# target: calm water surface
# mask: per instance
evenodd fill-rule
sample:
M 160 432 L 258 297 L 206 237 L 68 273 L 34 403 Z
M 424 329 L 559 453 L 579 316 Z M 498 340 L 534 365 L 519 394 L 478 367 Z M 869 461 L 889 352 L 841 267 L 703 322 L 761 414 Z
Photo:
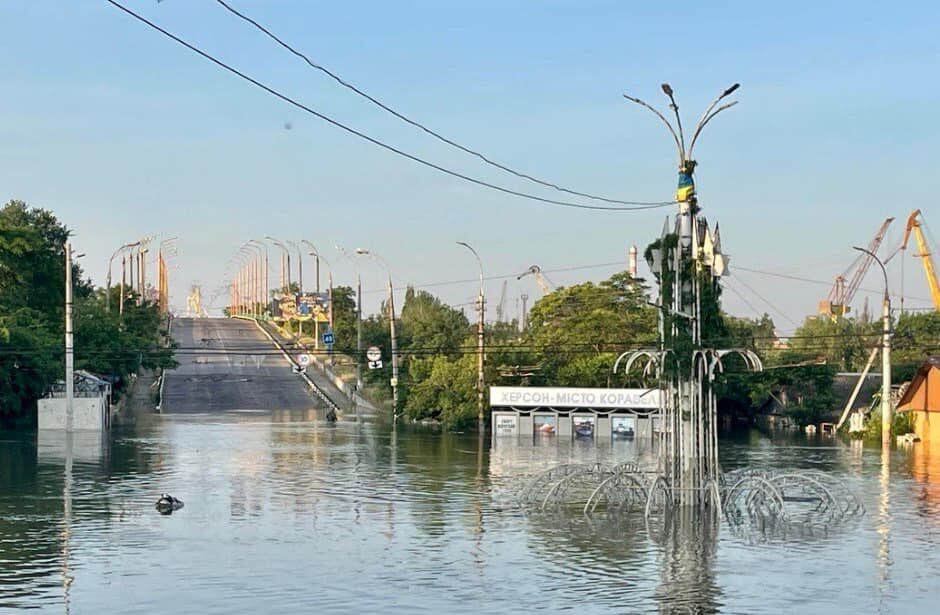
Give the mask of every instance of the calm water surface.
M 0 611 L 31 608 L 58 613 L 153 613 L 438 612 L 478 613 L 558 611 L 642 613 L 937 613 L 940 583 L 940 450 L 932 457 L 923 445 L 882 458 L 881 452 L 832 440 L 771 440 L 756 432 L 721 442 L 724 467 L 818 468 L 839 477 L 858 492 L 868 511 L 860 522 L 827 535 L 761 544 L 691 519 L 663 534 L 648 532 L 642 518 L 611 520 L 551 515 L 525 516 L 511 506 L 512 497 L 538 469 L 569 461 L 616 461 L 637 455 L 636 444 L 575 442 L 500 443 L 491 450 L 477 438 L 400 429 L 394 434 L 381 425 L 317 422 L 315 414 L 300 412 L 269 415 L 167 416 L 117 430 L 105 441 L 76 438 L 72 443 L 29 434 L 0 433 Z M 186 507 L 167 517 L 157 513 L 153 504 L 162 491 L 183 499 Z

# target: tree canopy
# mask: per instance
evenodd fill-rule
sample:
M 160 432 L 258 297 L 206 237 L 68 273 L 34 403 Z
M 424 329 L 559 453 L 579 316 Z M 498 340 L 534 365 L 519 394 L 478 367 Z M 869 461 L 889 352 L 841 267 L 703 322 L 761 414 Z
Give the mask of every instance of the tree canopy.
M 0 423 L 31 423 L 35 417 L 36 400 L 44 394 L 50 384 L 64 377 L 64 346 L 65 244 L 70 234 L 50 211 L 29 208 L 23 201 L 11 201 L 0 210 Z M 126 301 L 123 318 L 118 315 L 119 287 L 111 289 L 113 311 L 108 312 L 105 289 L 94 290 L 90 282 L 83 280 L 80 267 L 73 263 L 75 369 L 85 369 L 112 378 L 119 393 L 126 376 L 142 367 L 155 368 L 173 365 L 172 350 L 162 345 L 160 317 L 158 307 L 145 301 L 140 307 L 133 301 Z

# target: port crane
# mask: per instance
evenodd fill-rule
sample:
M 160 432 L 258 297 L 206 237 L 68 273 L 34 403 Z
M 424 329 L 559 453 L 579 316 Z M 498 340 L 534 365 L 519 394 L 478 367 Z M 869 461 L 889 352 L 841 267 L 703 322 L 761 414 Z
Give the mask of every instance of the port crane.
M 507 287 L 507 280 L 504 280 L 502 284 L 501 290 L 500 297 L 495 309 L 496 309 L 497 322 L 501 324 L 504 320 L 505 306 Z
M 917 209 L 912 212 L 908 218 L 902 242 L 899 248 L 886 259 L 885 263 L 900 252 L 906 252 L 910 237 L 913 232 L 918 247 L 919 253 L 912 255 L 923 260 L 922 262 L 935 309 L 940 313 L 940 279 L 938 279 L 937 270 L 933 260 L 933 256 L 923 231 L 925 223 L 921 210 Z
M 867 253 L 856 258 L 845 272 L 837 277 L 827 299 L 820 302 L 819 313 L 837 319 L 843 316 L 850 311 L 850 305 L 860 285 L 872 264 L 874 259 Z M 868 252 L 876 253 L 882 242 L 894 217 L 885 219 L 875 236 L 868 245 Z
M 541 290 L 543 294 L 549 294 L 553 289 L 552 285 L 543 274 L 539 265 L 532 265 L 525 271 L 517 276 L 517 280 L 521 280 L 525 276 L 530 275 L 534 276 L 537 284 Z

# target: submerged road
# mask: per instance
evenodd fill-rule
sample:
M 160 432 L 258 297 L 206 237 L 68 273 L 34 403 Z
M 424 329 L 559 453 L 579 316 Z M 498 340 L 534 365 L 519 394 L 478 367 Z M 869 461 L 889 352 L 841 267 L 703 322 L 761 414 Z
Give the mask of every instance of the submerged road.
M 290 364 L 252 322 L 222 318 L 191 319 L 182 318 L 173 320 L 172 335 L 180 347 L 177 353 L 178 369 L 166 372 L 162 406 L 162 413 L 204 413 L 208 412 L 297 410 L 323 407 L 302 378 L 292 372 Z

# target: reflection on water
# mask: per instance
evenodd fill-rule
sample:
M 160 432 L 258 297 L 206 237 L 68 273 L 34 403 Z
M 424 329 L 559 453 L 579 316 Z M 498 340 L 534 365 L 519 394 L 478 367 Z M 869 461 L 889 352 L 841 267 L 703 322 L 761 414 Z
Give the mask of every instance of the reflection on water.
M 528 477 L 559 463 L 619 463 L 653 455 L 643 441 L 548 438 L 502 441 L 492 448 L 481 438 L 356 423 L 324 424 L 311 412 L 164 417 L 120 430 L 105 439 L 38 437 L 34 434 L 0 434 L 0 608 L 40 607 L 53 612 L 153 612 L 171 601 L 175 613 L 282 612 L 529 612 L 544 611 L 686 613 L 872 612 L 929 612 L 940 591 L 940 453 L 922 445 L 888 454 L 831 439 L 793 440 L 749 432 L 721 442 L 723 467 L 794 468 L 827 472 L 860 495 L 869 513 L 856 526 L 826 537 L 807 535 L 772 544 L 747 544 L 712 516 L 680 513 L 647 521 L 640 516 L 522 514 L 511 502 Z M 162 491 L 181 498 L 186 508 L 162 517 L 152 506 Z

